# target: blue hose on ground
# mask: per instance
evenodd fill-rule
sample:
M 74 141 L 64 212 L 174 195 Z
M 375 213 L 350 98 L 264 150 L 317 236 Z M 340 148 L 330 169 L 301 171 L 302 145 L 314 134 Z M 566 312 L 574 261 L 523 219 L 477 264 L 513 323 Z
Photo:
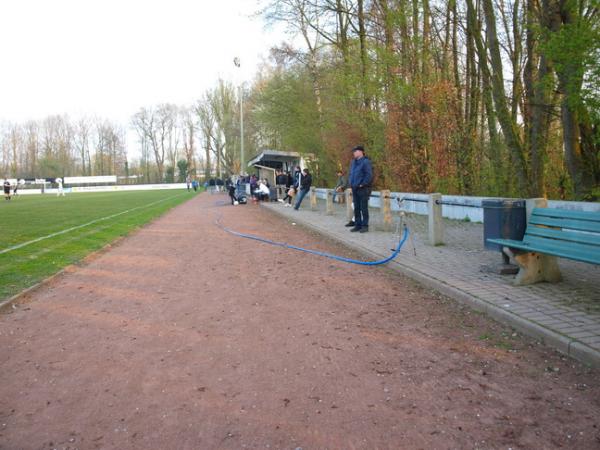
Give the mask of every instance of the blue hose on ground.
M 375 261 L 363 261 L 339 256 L 319 251 L 303 248 L 285 243 L 273 241 L 257 236 L 238 232 L 230 229 L 221 224 L 220 217 L 214 221 L 216 226 L 217 226 L 226 232 L 236 236 L 261 242 L 276 246 L 287 248 L 328 258 L 348 263 L 370 266 L 382 265 L 394 259 L 400 252 L 403 245 L 407 239 L 409 234 L 408 228 L 404 225 L 404 232 L 402 238 L 399 242 L 397 247 L 389 257 Z

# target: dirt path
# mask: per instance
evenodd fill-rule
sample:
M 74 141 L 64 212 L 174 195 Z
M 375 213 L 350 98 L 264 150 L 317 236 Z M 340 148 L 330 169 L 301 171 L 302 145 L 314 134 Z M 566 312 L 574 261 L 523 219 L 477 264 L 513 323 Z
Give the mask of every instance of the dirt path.
M 212 224 L 217 214 L 223 213 L 223 223 L 238 230 L 346 255 L 348 251 L 294 226 L 256 206 L 214 206 L 219 197 L 202 194 L 131 236 L 108 252 L 56 279 L 13 313 L 0 316 L 0 449 L 102 448 L 167 449 L 276 448 L 301 449 L 448 448 L 600 448 L 600 375 L 519 336 L 384 268 L 362 268 L 229 236 Z

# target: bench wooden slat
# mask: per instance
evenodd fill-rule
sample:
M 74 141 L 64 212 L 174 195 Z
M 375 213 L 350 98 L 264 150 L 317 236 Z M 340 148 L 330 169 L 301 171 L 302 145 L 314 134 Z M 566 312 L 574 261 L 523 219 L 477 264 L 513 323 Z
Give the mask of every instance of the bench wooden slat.
M 500 245 L 504 247 L 514 248 L 518 248 L 525 247 L 523 248 L 528 249 L 531 247 L 527 244 L 524 244 L 523 241 L 512 240 L 508 239 L 489 239 L 488 237 L 487 242 L 488 242 Z
M 593 261 L 597 264 L 600 264 L 600 250 L 595 246 L 578 243 L 562 241 L 529 235 L 524 239 L 523 243 L 528 245 L 540 253 L 555 253 L 559 252 L 566 257 L 578 260 Z
M 532 252 L 542 253 L 546 254 L 593 264 L 600 264 L 600 255 L 594 252 L 590 254 L 574 255 L 562 249 L 554 248 L 547 248 L 546 250 L 542 251 L 538 249 L 533 245 L 521 241 L 497 239 L 488 239 L 488 242 L 495 243 L 506 247 Z
M 575 219 L 579 220 L 583 220 L 595 222 L 599 221 L 599 212 L 581 211 L 576 211 L 563 209 L 549 208 L 534 208 L 532 212 L 532 216 L 538 216 L 554 218 Z
M 560 230 L 535 226 L 529 226 L 526 231 L 527 235 L 531 235 L 559 240 L 563 240 L 569 242 L 575 242 L 594 245 L 599 247 L 597 251 L 600 251 L 600 235 L 583 232 L 579 232 Z
M 531 224 L 571 230 L 586 231 L 591 232 L 600 233 L 600 221 L 595 222 L 587 220 L 568 219 L 552 218 L 532 215 L 529 222 Z

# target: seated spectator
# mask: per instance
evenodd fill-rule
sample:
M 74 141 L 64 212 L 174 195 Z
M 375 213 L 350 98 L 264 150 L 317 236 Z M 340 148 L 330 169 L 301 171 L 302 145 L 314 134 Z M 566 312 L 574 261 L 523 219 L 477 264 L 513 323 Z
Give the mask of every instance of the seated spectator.
M 258 185 L 256 189 L 254 191 L 254 198 L 258 201 L 264 200 L 268 200 L 270 195 L 270 191 L 266 184 L 261 180 Z

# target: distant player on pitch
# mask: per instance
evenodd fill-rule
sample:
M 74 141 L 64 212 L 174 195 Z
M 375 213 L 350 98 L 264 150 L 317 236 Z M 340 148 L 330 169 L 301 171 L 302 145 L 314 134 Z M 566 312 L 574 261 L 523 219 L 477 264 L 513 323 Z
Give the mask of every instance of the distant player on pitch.
M 11 184 L 9 180 L 7 179 L 5 179 L 3 186 L 5 198 L 5 200 L 11 200 Z
M 57 196 L 65 196 L 63 188 L 63 181 L 61 178 L 57 178 L 55 182 L 59 185 L 58 186 Z

